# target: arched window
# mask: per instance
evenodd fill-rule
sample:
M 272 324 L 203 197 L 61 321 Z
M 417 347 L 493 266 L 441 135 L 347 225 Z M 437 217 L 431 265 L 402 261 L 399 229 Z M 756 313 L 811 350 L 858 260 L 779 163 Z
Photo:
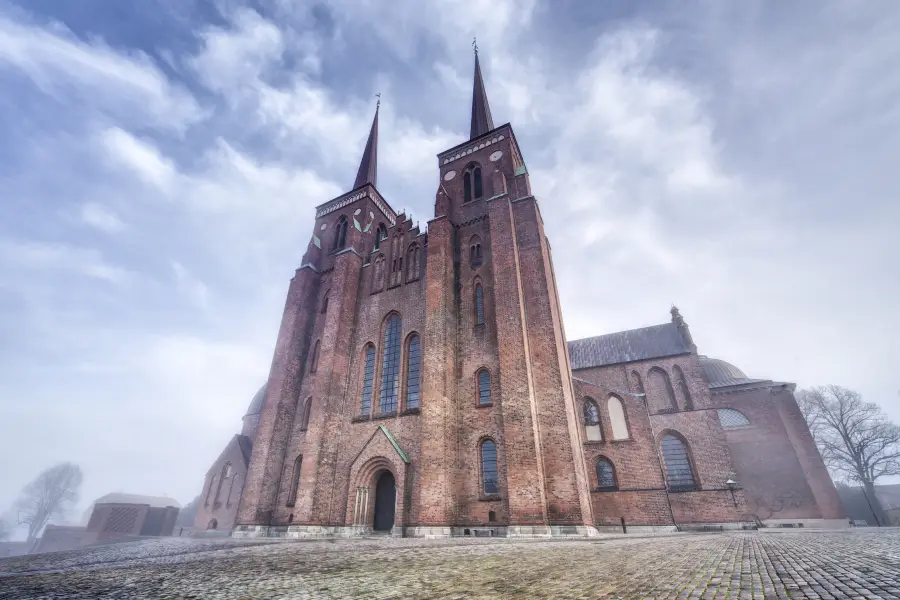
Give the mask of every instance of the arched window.
M 602 441 L 602 434 L 600 425 L 599 410 L 595 401 L 590 398 L 585 398 L 583 402 L 583 413 L 586 441 Z
M 659 367 L 655 367 L 650 370 L 649 374 L 650 390 L 652 405 L 657 411 L 673 411 L 678 409 L 674 392 L 668 374 Z
M 483 289 L 481 283 L 476 283 L 474 291 L 475 319 L 475 324 L 480 325 L 484 324 Z
M 409 337 L 407 352 L 407 374 L 406 397 L 406 409 L 414 409 L 419 407 L 421 378 L 420 369 L 421 356 L 420 339 L 416 333 Z
M 210 479 L 205 500 L 205 506 L 209 506 L 213 488 L 217 478 L 214 474 Z
M 724 408 L 717 411 L 719 420 L 721 425 L 724 429 L 730 429 L 750 426 L 751 424 L 748 418 L 742 413 L 734 409 Z
M 644 394 L 645 392 L 644 386 L 640 374 L 636 371 L 632 371 L 631 376 L 631 381 L 634 392 L 640 394 Z M 646 400 L 646 398 L 643 399 Z
M 376 235 L 374 248 L 379 249 L 383 240 L 387 239 L 387 231 L 386 227 L 384 223 L 380 223 L 376 231 Z
M 330 290 L 326 290 L 323 296 L 321 304 L 321 313 L 324 314 L 327 312 L 329 300 Z
M 679 437 L 671 433 L 664 436 L 661 442 L 661 450 L 665 467 L 668 484 L 670 489 L 677 490 L 693 489 L 696 485 L 694 474 L 685 442 Z
M 383 348 L 383 358 L 381 372 L 381 382 L 379 404 L 379 412 L 384 413 L 396 411 L 399 386 L 400 368 L 400 338 L 401 320 L 399 315 L 394 314 L 389 317 L 385 328 Z
M 311 412 L 311 408 L 312 398 L 308 397 L 304 402 L 300 416 L 300 431 L 306 431 L 308 428 Z
M 598 457 L 595 466 L 597 480 L 598 484 L 597 489 L 609 491 L 617 489 L 617 485 L 614 468 L 611 462 L 604 457 Z
M 621 399 L 616 396 L 612 395 L 608 398 L 608 411 L 613 440 L 623 440 L 630 438 L 623 404 Z
M 373 269 L 373 277 L 372 290 L 377 291 L 384 289 L 384 278 L 385 258 L 383 254 L 379 254 L 374 260 Z
M 291 482 L 291 486 L 289 490 L 286 506 L 294 506 L 297 497 L 300 480 L 302 461 L 302 455 L 298 455 L 294 462 Z
M 482 176 L 480 166 L 476 165 L 469 166 L 464 175 L 464 203 L 470 202 L 474 199 L 482 198 L 483 192 Z
M 479 370 L 477 375 L 478 393 L 478 401 L 479 405 L 489 405 L 492 403 L 491 394 L 491 379 L 489 371 L 486 369 Z
M 232 466 L 230 462 L 228 462 L 224 465 L 223 470 L 222 478 L 227 478 L 231 477 L 232 473 Z
M 409 248 L 407 254 L 407 281 L 411 281 L 417 279 L 419 276 L 420 249 L 418 244 L 412 244 Z
M 316 339 L 313 349 L 310 361 L 309 373 L 315 373 L 317 369 L 318 357 L 319 357 L 320 341 Z
M 366 415 L 370 412 L 373 392 L 373 385 L 375 361 L 375 345 L 369 344 L 364 348 L 363 361 L 364 365 L 363 372 L 363 379 L 361 403 L 361 414 Z
M 676 379 L 676 383 L 684 400 L 684 410 L 693 410 L 693 401 L 682 369 L 676 365 L 673 369 Z
M 473 236 L 469 242 L 470 254 L 470 263 L 472 268 L 480 267 L 483 263 L 483 259 L 481 241 L 478 236 Z
M 488 439 L 482 442 L 481 447 L 482 490 L 484 495 L 495 495 L 499 494 L 499 482 L 497 460 L 497 450 L 496 445 L 492 440 Z
M 345 248 L 348 223 L 347 217 L 342 215 L 338 220 L 336 226 L 333 248 L 335 250 Z

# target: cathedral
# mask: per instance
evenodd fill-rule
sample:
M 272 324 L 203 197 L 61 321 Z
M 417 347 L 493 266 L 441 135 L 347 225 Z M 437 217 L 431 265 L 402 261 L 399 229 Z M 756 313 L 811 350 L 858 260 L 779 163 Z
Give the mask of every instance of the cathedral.
M 495 126 L 476 52 L 469 139 L 439 154 L 434 214 L 423 232 L 403 213 L 398 214 L 377 189 L 378 108 L 352 190 L 316 207 L 312 237 L 290 284 L 267 383 L 253 399 L 240 434 L 235 436 L 206 475 L 195 526 L 229 532 L 234 536 L 324 537 L 382 533 L 397 536 L 591 536 L 601 532 L 753 526 L 839 526 L 846 523 L 840 501 L 793 396 L 794 384 L 750 377 L 729 363 L 701 355 L 677 307 L 663 324 L 578 340 L 566 340 L 549 240 L 512 125 Z

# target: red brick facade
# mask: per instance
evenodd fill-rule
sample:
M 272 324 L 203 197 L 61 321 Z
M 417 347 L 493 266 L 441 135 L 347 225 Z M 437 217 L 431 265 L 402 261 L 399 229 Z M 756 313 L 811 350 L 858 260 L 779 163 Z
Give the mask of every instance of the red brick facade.
M 597 526 L 721 523 L 748 522 L 755 491 L 743 485 L 769 481 L 773 467 L 753 461 L 738 432 L 723 430 L 718 418 L 719 395 L 711 395 L 700 360 L 684 325 L 686 353 L 571 369 L 547 234 L 512 127 L 493 127 L 485 100 L 478 117 L 480 135 L 438 156 L 440 181 L 426 235 L 404 215 L 397 215 L 375 188 L 370 142 L 356 189 L 318 207 L 312 236 L 301 265 L 291 281 L 237 518 L 236 535 L 252 535 L 263 530 L 291 535 L 320 535 L 370 530 L 380 515 L 393 513 L 394 535 L 443 535 L 489 529 L 504 535 L 592 534 Z M 801 509 L 784 515 L 825 519 L 838 515 L 829 504 L 835 488 L 822 479 L 821 461 L 787 400 L 774 402 L 766 418 L 781 416 L 781 427 L 760 424 L 755 431 L 796 449 L 796 462 L 777 484 L 790 487 L 795 477 L 807 482 Z M 695 479 L 690 489 L 667 490 L 666 470 L 657 451 L 667 433 L 681 439 Z M 600 408 L 602 441 L 586 440 L 582 406 L 585 397 L 595 398 Z M 597 491 L 596 460 L 603 456 L 615 467 L 616 490 Z M 621 404 L 627 436 L 617 440 L 608 413 L 610 394 L 616 394 Z M 375 487 L 385 471 L 394 477 L 397 497 L 389 508 Z M 410 405 L 417 367 L 421 394 Z M 412 340 L 417 339 L 421 358 L 416 366 Z

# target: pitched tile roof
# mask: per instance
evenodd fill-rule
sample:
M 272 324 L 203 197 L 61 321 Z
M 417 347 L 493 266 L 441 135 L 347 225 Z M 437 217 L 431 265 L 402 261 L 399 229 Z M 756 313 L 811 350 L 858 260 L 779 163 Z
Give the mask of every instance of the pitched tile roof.
M 573 370 L 691 353 L 690 348 L 674 323 L 658 325 L 576 340 L 567 342 Z

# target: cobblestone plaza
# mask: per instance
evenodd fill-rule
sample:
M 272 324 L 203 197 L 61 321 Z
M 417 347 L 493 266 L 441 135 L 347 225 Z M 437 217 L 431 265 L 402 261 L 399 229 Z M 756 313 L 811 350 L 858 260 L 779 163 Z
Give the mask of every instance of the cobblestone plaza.
M 588 599 L 599 598 L 900 598 L 900 530 L 857 530 L 842 532 L 781 532 L 607 536 L 592 540 L 422 539 L 381 539 L 287 542 L 271 540 L 191 539 L 173 538 L 94 547 L 70 552 L 0 559 L 0 598 L 237 598 L 487 599 L 506 598 Z

